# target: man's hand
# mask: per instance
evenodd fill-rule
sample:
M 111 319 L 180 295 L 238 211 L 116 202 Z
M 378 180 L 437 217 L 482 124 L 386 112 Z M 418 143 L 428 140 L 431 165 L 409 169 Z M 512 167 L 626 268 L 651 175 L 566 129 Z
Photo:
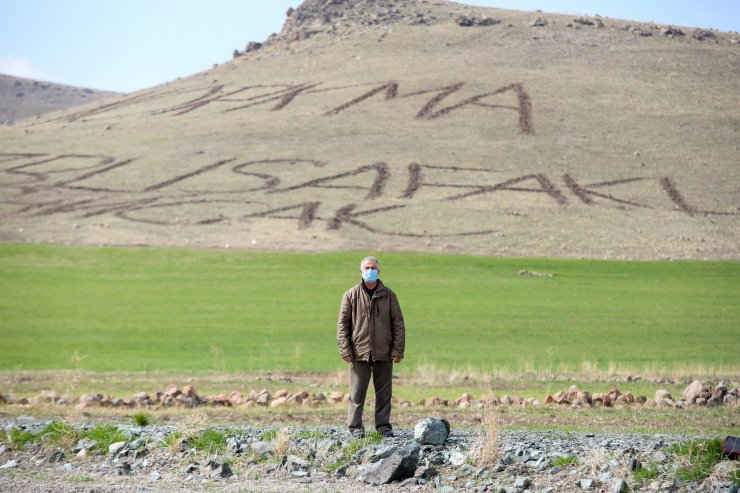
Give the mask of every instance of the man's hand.
M 396 363 L 400 363 L 403 358 L 403 356 L 400 356 L 396 355 L 398 356 L 393 356 L 393 362 Z
M 345 356 L 343 356 L 344 361 L 348 363 L 353 361 L 353 356 L 349 355 Z

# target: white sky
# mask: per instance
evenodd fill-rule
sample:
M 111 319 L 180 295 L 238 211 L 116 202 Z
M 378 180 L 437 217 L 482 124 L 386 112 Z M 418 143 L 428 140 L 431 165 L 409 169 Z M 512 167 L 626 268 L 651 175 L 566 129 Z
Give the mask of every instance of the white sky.
M 231 59 L 234 48 L 242 50 L 248 41 L 263 41 L 272 33 L 281 30 L 288 7 L 296 7 L 301 0 L 0 0 L 0 73 L 98 89 L 128 92 L 153 86 L 198 72 Z M 522 10 L 537 10 L 578 15 L 600 15 L 615 18 L 734 31 L 740 30 L 740 0 L 519 0 L 467 0 L 467 4 Z

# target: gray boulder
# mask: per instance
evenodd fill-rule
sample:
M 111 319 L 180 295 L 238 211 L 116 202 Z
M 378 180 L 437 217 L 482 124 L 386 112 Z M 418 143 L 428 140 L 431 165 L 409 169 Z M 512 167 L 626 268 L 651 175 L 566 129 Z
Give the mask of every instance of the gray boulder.
M 212 479 L 227 479 L 234 475 L 228 463 L 220 463 L 212 459 L 207 465 L 208 472 L 208 476 Z
M 449 424 L 444 420 L 433 418 L 426 418 L 416 423 L 414 430 L 414 439 L 419 443 L 423 445 L 443 445 L 449 434 Z
M 409 443 L 397 450 L 390 456 L 373 463 L 365 464 L 359 467 L 357 479 L 375 485 L 385 484 L 395 481 L 401 481 L 413 477 L 418 466 L 420 448 L 418 444 L 414 443 Z

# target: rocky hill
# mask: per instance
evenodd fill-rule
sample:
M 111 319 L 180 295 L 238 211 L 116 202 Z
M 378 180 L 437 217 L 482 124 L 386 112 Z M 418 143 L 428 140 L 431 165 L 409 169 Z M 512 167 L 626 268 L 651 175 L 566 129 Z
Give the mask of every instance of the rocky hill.
M 117 93 L 82 88 L 22 78 L 0 74 L 0 124 L 14 121 L 43 114 L 54 111 L 63 110 L 111 96 Z
M 251 42 L 230 62 L 175 82 L 0 128 L 0 241 L 90 244 L 165 245 L 311 251 L 348 250 L 448 252 L 485 255 L 614 258 L 739 258 L 740 158 L 740 48 L 736 35 L 697 28 L 655 25 L 597 17 L 579 17 L 472 7 L 450 2 L 426 0 L 309 0 L 288 12 L 283 30 L 263 42 Z

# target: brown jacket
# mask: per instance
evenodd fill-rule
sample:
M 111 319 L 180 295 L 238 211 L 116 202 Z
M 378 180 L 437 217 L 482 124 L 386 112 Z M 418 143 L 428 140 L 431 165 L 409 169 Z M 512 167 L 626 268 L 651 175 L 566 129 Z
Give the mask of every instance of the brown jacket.
M 403 316 L 395 293 L 379 280 L 371 300 L 363 286 L 362 282 L 347 291 L 343 296 L 340 308 L 337 330 L 337 340 L 341 357 L 352 356 L 355 360 L 370 361 L 372 354 L 372 361 L 390 361 L 394 355 L 403 357 L 405 348 L 405 329 Z

